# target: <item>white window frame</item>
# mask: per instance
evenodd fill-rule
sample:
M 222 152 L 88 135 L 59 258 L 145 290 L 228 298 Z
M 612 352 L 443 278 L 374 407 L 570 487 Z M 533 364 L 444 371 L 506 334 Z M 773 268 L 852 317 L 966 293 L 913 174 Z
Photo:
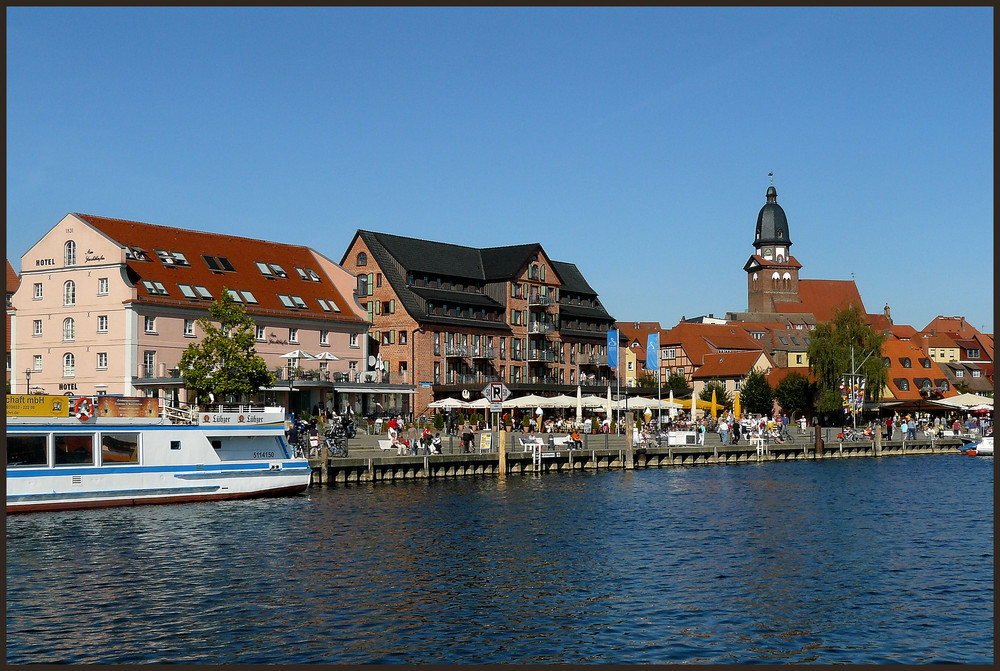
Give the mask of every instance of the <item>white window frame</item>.
M 290 343 L 294 343 L 299 344 L 298 335 L 298 328 L 289 328 L 288 341 Z
M 359 348 L 358 339 L 358 333 L 351 333 L 349 337 L 349 346 L 353 348 Z
M 42 300 L 43 296 L 43 287 L 42 283 L 35 283 L 33 289 L 33 300 Z
M 144 316 L 144 333 L 149 334 L 156 334 L 156 324 L 155 326 L 156 316 Z
M 71 342 L 75 341 L 75 321 L 72 317 L 68 317 L 63 320 L 63 342 Z
M 99 315 L 98 318 L 97 333 L 108 333 L 108 315 Z
M 68 240 L 64 245 L 64 266 L 76 266 L 76 243 L 72 240 Z
M 42 320 L 33 320 L 33 337 L 40 337 L 43 335 L 43 331 Z
M 97 370 L 106 370 L 108 367 L 108 352 L 97 352 Z
M 75 282 L 72 280 L 67 280 L 64 284 L 63 306 L 72 306 L 76 305 L 76 291 Z
M 183 335 L 186 337 L 195 337 L 194 324 L 195 326 L 195 320 L 191 319 L 184 319 L 183 324 Z
M 265 331 L 265 327 L 260 325 L 255 325 L 255 334 L 257 342 L 262 342 L 266 340 Z
M 63 378 L 75 378 L 75 357 L 73 353 L 68 352 L 63 355 Z
M 321 330 L 319 333 L 319 343 L 322 345 L 329 345 L 329 331 Z
M 107 295 L 109 292 L 109 278 L 98 278 L 98 295 Z
M 42 366 L 43 362 L 43 358 L 41 354 L 33 355 L 33 371 L 37 372 L 43 370 Z

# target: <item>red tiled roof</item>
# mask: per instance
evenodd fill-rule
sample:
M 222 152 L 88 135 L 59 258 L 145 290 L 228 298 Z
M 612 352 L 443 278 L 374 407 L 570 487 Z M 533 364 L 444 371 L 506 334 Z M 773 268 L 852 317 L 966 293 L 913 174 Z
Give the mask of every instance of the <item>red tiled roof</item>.
M 893 324 L 889 330 L 896 339 L 908 340 L 915 336 L 917 332 L 913 326 L 901 324 Z
M 702 365 L 705 355 L 716 353 L 719 349 L 763 351 L 763 346 L 761 342 L 751 337 L 740 323 L 710 324 L 682 322 L 665 332 L 661 333 L 660 342 L 661 347 L 673 345 L 681 347 L 695 367 Z
M 812 313 L 819 322 L 826 322 L 831 320 L 835 310 L 844 308 L 851 304 L 857 304 L 864 314 L 865 309 L 859 292 L 854 280 L 799 280 L 799 291 L 800 303 L 775 303 L 775 310 L 780 313 Z
M 774 363 L 764 351 L 746 351 L 709 355 L 705 357 L 704 363 L 693 375 L 693 379 L 730 378 L 744 377 L 750 370 L 762 355 L 772 368 Z
M 938 333 L 956 333 L 963 337 L 971 337 L 980 332 L 967 322 L 964 317 L 959 316 L 947 317 L 939 315 L 928 324 L 921 332 L 927 332 L 934 331 Z
M 6 261 L 6 276 L 5 285 L 7 294 L 12 294 L 16 292 L 20 284 L 20 280 L 17 274 L 14 270 L 8 258 Z
M 766 260 L 761 255 L 753 254 L 747 263 L 749 264 L 751 260 L 755 261 L 760 265 L 766 267 L 776 266 L 783 267 L 788 267 L 801 268 L 802 266 L 795 258 L 794 256 L 789 256 L 786 261 L 779 262 L 772 260 Z
M 925 333 L 921 333 L 913 340 L 920 343 L 921 348 L 932 347 L 941 348 L 939 347 L 954 348 L 959 346 L 957 342 L 951 337 L 947 335 L 939 333 L 935 334 Z
M 121 245 L 137 247 L 145 251 L 149 261 L 129 260 L 127 266 L 135 274 L 139 301 L 169 305 L 187 305 L 202 303 L 206 308 L 209 301 L 198 301 L 184 297 L 177 285 L 205 286 L 216 300 L 225 288 L 252 292 L 259 305 L 244 303 L 249 314 L 281 314 L 298 318 L 346 322 L 362 321 L 348 305 L 349 298 L 340 294 L 310 248 L 261 240 L 74 213 L 79 218 Z M 183 253 L 190 266 L 165 265 L 153 250 Z M 209 267 L 203 255 L 227 258 L 236 271 L 219 272 Z M 254 263 L 258 262 L 279 264 L 288 277 L 282 278 L 266 277 Z M 306 304 L 306 309 L 290 309 L 279 300 L 278 294 L 300 297 Z M 167 288 L 168 295 L 151 294 L 141 280 L 160 282 Z M 302 280 L 295 268 L 309 269 L 316 273 L 319 281 Z M 335 304 L 340 311 L 325 312 L 318 303 L 319 299 Z
M 778 368 L 773 368 L 767 373 L 766 378 L 769 385 L 773 390 L 790 374 L 794 372 L 798 373 L 804 377 L 810 382 L 816 383 L 816 377 L 809 367 L 780 367 Z
M 883 357 L 889 358 L 890 362 L 887 374 L 887 384 L 892 398 L 896 400 L 921 400 L 920 387 L 915 381 L 916 378 L 929 378 L 932 385 L 937 386 L 937 380 L 947 380 L 946 376 L 937 363 L 926 356 L 924 352 L 910 341 L 887 339 L 883 344 Z M 901 378 L 908 380 L 909 390 L 901 390 L 897 385 L 896 381 Z M 953 396 L 957 394 L 953 388 L 944 393 L 945 397 Z M 904 367 L 901 360 L 905 358 L 910 359 L 911 367 Z M 921 364 L 921 359 L 929 362 L 930 368 L 924 368 Z M 888 396 L 883 400 L 889 400 Z

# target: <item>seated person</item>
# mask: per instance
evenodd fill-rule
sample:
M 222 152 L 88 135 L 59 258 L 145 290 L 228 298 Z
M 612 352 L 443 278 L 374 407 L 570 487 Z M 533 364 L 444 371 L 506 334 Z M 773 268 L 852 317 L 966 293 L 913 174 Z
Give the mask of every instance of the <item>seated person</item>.
M 431 442 L 431 446 L 430 451 L 431 454 L 442 454 L 442 441 L 440 433 L 435 433 Z
M 581 437 L 578 430 L 574 429 L 569 437 L 570 437 L 569 445 L 571 449 L 582 449 L 583 445 Z

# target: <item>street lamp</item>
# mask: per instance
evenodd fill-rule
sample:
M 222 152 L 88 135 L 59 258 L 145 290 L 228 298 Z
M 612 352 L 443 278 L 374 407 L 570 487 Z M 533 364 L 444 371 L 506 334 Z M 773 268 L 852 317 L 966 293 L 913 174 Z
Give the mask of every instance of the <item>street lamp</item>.
M 25 393 L 30 395 L 30 379 L 32 372 L 31 368 L 26 368 L 24 372 L 26 377 L 26 389 Z

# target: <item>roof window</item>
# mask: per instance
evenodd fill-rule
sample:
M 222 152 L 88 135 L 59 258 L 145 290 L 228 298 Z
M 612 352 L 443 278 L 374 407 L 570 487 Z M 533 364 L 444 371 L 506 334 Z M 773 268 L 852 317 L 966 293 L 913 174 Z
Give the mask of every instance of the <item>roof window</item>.
M 154 251 L 164 265 L 168 267 L 179 266 L 190 266 L 190 264 L 182 252 L 178 252 L 155 249 Z
M 243 301 L 242 297 L 240 296 L 239 292 L 233 289 L 228 289 L 227 292 L 232 298 L 235 302 L 242 303 Z
M 182 293 L 185 297 L 193 299 L 198 299 L 196 294 L 190 285 L 182 284 L 177 284 Z
M 235 268 L 231 263 L 227 257 L 215 257 L 208 255 L 201 255 L 210 269 L 214 271 L 221 272 L 225 271 L 234 272 Z
M 277 276 L 281 278 L 287 278 L 287 274 L 285 270 L 279 265 L 275 263 L 270 263 L 269 265 L 272 271 Z
M 931 363 L 929 359 L 924 357 L 920 357 L 918 360 L 922 367 L 925 368 L 931 368 Z
M 278 294 L 278 296 L 283 305 L 291 309 L 294 309 L 295 305 L 289 296 L 282 294 Z
M 169 295 L 166 289 L 162 283 L 148 280 L 143 280 L 142 283 L 150 295 Z
M 329 312 L 330 308 L 327 302 L 323 299 L 318 299 L 318 302 L 321 308 L 325 311 Z
M 206 287 L 198 285 L 194 287 L 198 294 L 201 298 L 211 300 L 213 297 Z
M 240 290 L 240 292 L 246 302 L 252 304 L 258 304 L 258 302 L 254 295 L 249 291 L 244 290 Z
M 301 309 L 306 309 L 307 305 L 301 297 L 296 295 L 291 297 L 297 307 Z
M 906 357 L 903 357 L 899 359 L 899 360 L 903 368 L 911 368 L 912 366 L 910 358 Z
M 301 279 L 305 281 L 309 281 L 309 278 L 304 269 L 303 269 L 299 267 L 295 267 L 295 269 L 299 275 Z
M 267 277 L 273 277 L 273 274 L 268 264 L 256 260 L 255 264 L 261 273 L 263 275 Z

